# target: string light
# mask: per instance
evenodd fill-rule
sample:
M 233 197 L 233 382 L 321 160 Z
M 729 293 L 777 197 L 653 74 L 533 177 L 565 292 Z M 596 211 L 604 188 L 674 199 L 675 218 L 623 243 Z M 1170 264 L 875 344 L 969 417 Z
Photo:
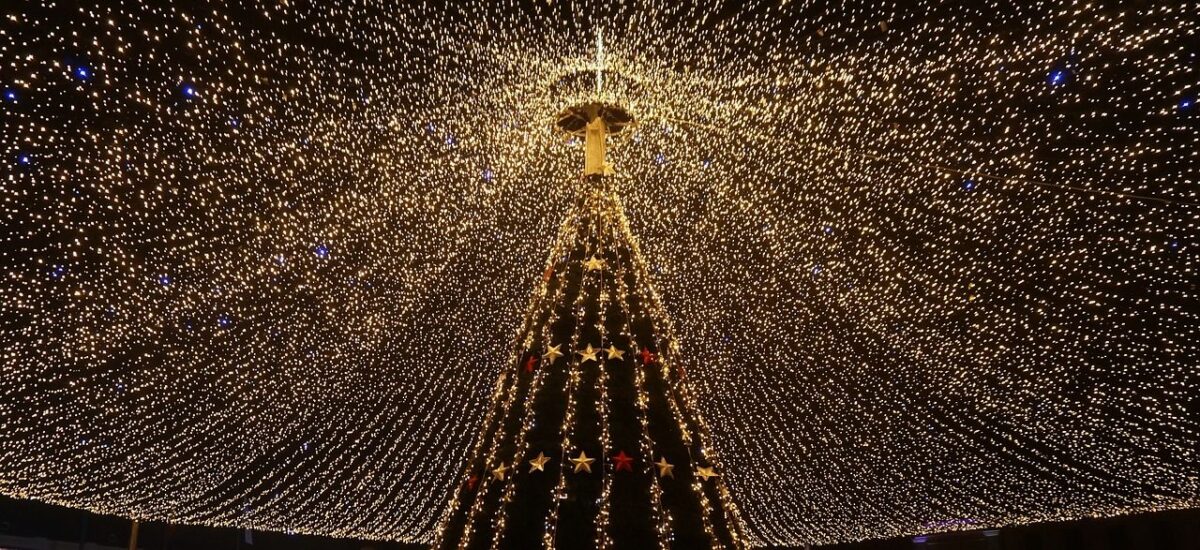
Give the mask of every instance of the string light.
M 96 6 L 48 0 L 36 9 L 7 11 L 0 20 L 0 149 L 6 162 L 0 178 L 0 493 L 145 519 L 428 543 L 460 503 L 471 456 L 494 456 L 489 435 L 512 399 L 502 390 L 527 349 L 548 344 L 541 333 L 514 343 L 532 312 L 557 298 L 539 280 L 572 206 L 581 144 L 554 131 L 554 114 L 596 96 L 636 112 L 639 126 L 613 149 L 614 189 L 638 252 L 655 326 L 672 327 L 657 355 L 668 376 L 686 375 L 671 403 L 695 456 L 718 475 L 696 488 L 708 502 L 703 529 L 729 528 L 751 545 L 817 543 L 1200 506 L 1200 427 L 1193 411 L 1200 337 L 1195 284 L 1200 126 L 1195 125 L 1197 2 L 1121 8 L 1086 2 L 879 2 L 749 1 L 734 9 L 718 3 L 662 0 L 396 4 L 374 0 L 227 6 L 218 2 L 130 2 Z M 539 473 L 568 476 L 579 449 L 563 447 Z M 636 453 L 635 474 L 650 475 L 654 441 L 644 440 Z M 571 340 L 558 368 L 575 368 L 583 342 Z M 504 481 L 481 476 L 478 489 L 502 491 L 529 452 Z M 678 519 L 665 512 L 653 521 L 665 541 Z M 617 476 L 607 447 L 592 468 Z M 594 47 L 603 34 L 602 71 Z

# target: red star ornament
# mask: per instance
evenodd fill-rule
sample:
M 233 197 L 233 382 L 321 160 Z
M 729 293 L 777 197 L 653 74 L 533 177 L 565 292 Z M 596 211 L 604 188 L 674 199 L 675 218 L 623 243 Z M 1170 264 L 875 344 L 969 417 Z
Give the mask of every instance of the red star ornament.
M 634 459 L 626 454 L 622 449 L 615 455 L 611 457 L 614 463 L 615 471 L 623 471 L 633 472 L 632 464 Z
M 654 354 L 647 347 L 643 347 L 640 353 L 640 355 L 643 365 L 648 365 L 653 362 L 655 358 Z
M 530 355 L 524 365 L 524 371 L 527 373 L 532 373 L 537 362 L 537 359 L 535 355 Z

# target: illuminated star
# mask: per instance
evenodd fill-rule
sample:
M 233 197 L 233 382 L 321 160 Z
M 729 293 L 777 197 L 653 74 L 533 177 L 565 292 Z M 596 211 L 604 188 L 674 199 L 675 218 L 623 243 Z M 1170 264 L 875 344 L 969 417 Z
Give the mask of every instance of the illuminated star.
M 502 464 L 496 468 L 492 470 L 492 475 L 494 479 L 499 480 L 504 480 L 506 472 L 509 468 L 505 465 Z
M 672 478 L 674 477 L 673 473 L 674 465 L 673 465 L 666 461 L 665 457 L 661 457 L 660 460 L 655 463 L 658 469 L 658 475 L 661 477 L 667 477 Z
M 607 359 L 623 359 L 624 351 L 617 348 L 614 345 L 610 344 L 606 351 L 607 353 Z
M 604 267 L 604 262 L 594 256 L 584 263 L 585 267 L 590 271 L 599 270 Z
M 632 472 L 633 457 L 628 456 L 622 449 L 618 454 L 612 456 L 615 471 L 623 471 L 621 470 Z
M 697 467 L 697 475 L 702 478 L 706 481 L 713 477 L 719 477 L 712 467 Z
M 581 362 L 593 361 L 597 361 L 597 355 L 600 350 L 593 348 L 589 343 L 584 350 L 578 352 L 581 356 Z
M 529 460 L 530 467 L 530 471 L 544 471 L 544 465 L 551 460 L 550 458 L 545 456 L 543 452 L 539 452 L 538 456 L 536 458 Z
M 643 347 L 640 353 L 641 359 L 644 365 L 649 365 L 654 359 L 654 354 L 647 348 Z
M 574 474 L 583 471 L 587 473 L 591 473 L 590 465 L 595 461 L 595 459 L 587 457 L 586 452 L 581 450 L 579 456 L 575 458 L 571 458 L 570 460 L 574 465 Z
M 561 344 L 558 345 L 550 346 L 545 354 L 541 356 L 549 362 L 549 363 L 553 363 L 555 360 L 563 355 L 561 351 Z

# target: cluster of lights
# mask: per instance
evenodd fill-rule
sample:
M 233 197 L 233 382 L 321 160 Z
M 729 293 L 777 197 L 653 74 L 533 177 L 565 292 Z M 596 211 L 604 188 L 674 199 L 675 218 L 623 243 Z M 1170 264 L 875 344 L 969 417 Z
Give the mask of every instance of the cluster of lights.
M 640 125 L 614 150 L 615 184 L 653 297 L 655 326 L 665 327 L 661 364 L 687 367 L 676 416 L 719 474 L 709 511 L 742 516 L 750 545 L 819 543 L 1200 505 L 1200 422 L 1194 414 L 1200 318 L 1195 311 L 1200 167 L 1200 25 L 1191 2 L 1112 8 L 1088 2 L 880 2 L 750 1 L 737 8 L 700 1 L 515 0 L 502 3 L 266 2 L 254 9 L 205 1 L 119 2 L 98 6 L 51 0 L 0 16 L 0 492 L 138 518 L 431 543 L 471 458 L 492 452 L 481 432 L 514 400 L 504 392 L 528 342 L 513 342 L 514 329 L 531 323 L 525 303 L 575 194 L 580 144 L 554 131 L 553 119 L 565 107 L 597 98 L 578 76 L 605 73 L 602 98 L 636 112 Z M 546 468 L 566 468 L 574 453 L 555 458 Z M 603 56 L 592 44 L 603 30 Z

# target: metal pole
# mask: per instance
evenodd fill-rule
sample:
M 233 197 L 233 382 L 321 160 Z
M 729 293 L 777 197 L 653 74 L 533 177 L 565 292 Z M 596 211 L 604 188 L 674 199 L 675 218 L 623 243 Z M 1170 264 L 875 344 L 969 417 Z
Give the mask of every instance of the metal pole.
M 593 117 L 588 123 L 585 130 L 585 175 L 606 175 L 605 156 L 605 140 L 607 133 L 607 126 L 602 116 L 593 112 L 588 114 Z
M 131 532 L 130 536 L 128 550 L 138 550 L 139 521 L 135 519 L 136 520 L 132 520 L 131 528 Z

